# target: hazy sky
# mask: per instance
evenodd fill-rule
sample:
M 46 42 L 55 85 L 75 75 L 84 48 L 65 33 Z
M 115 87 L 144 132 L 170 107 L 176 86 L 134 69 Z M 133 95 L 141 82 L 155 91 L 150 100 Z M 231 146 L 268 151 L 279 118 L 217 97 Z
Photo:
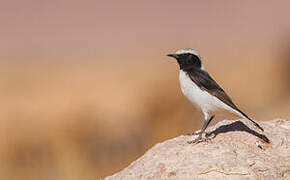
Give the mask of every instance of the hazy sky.
M 152 0 L 142 1 L 126 0 L 122 1 L 88 0 L 83 1 L 69 0 L 52 0 L 48 1 L 30 0 L 22 1 L 11 0 L 1 3 L 0 10 L 1 40 L 0 47 L 1 60 L 37 58 L 41 59 L 84 58 L 91 58 L 99 56 L 105 56 L 110 53 L 118 55 L 124 53 L 152 53 L 157 49 L 193 46 L 214 48 L 223 46 L 228 47 L 237 45 L 268 46 L 290 36 L 290 17 L 289 13 L 290 1 L 254 1 L 250 0 L 238 1 L 223 0 L 215 1 L 158 1 Z

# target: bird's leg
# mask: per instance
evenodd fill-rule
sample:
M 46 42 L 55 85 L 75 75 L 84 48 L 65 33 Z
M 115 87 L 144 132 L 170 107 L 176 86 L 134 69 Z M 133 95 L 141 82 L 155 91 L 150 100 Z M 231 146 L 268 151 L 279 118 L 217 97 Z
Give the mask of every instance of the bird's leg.
M 215 116 L 214 115 L 209 118 L 210 119 L 206 118 L 206 119 L 201 130 L 188 134 L 189 135 L 199 135 L 203 133 L 210 123 L 211 121 Z M 205 116 L 207 117 L 207 115 Z
M 198 138 L 195 139 L 195 140 L 187 142 L 189 143 L 189 144 L 202 142 L 207 140 L 207 138 L 202 138 L 202 135 L 212 120 L 215 116 L 214 115 L 212 116 L 204 122 L 202 129 L 198 132 L 193 134 L 195 135 L 199 135 Z

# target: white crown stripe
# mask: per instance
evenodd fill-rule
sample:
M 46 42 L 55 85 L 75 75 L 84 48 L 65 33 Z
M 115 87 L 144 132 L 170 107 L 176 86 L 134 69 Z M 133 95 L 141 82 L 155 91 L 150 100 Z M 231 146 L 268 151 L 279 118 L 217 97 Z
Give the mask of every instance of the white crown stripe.
M 180 50 L 176 51 L 176 54 L 181 54 L 190 53 L 195 55 L 199 57 L 200 57 L 199 53 L 193 49 L 189 48 L 184 48 L 182 49 L 178 49 Z

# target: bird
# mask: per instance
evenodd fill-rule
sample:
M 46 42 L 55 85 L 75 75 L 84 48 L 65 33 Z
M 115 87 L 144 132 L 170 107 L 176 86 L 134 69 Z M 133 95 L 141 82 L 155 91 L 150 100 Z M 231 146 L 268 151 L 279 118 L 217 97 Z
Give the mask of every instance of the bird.
M 227 94 L 217 83 L 209 74 L 205 68 L 202 63 L 200 54 L 196 50 L 189 48 L 183 48 L 178 50 L 173 54 L 168 54 L 167 56 L 174 58 L 178 63 L 180 69 L 179 72 L 179 79 L 181 90 L 184 96 L 193 104 L 200 108 L 204 116 L 204 122 L 202 127 L 200 131 L 192 134 L 196 135 L 200 135 L 196 139 L 188 142 L 189 143 L 197 143 L 202 142 L 207 140 L 207 138 L 203 138 L 202 135 L 212 120 L 214 119 L 215 115 L 214 113 L 218 110 L 225 110 L 233 113 L 252 122 L 252 123 L 262 131 L 265 131 L 261 126 L 249 117 L 236 106 L 232 100 Z

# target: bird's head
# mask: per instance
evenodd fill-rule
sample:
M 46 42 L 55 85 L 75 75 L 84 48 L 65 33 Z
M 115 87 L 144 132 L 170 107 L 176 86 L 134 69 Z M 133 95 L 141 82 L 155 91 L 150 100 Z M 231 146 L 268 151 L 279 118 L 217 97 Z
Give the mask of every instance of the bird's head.
M 203 68 L 201 61 L 201 58 L 198 52 L 192 49 L 188 48 L 183 48 L 185 49 L 180 49 L 174 54 L 168 54 L 169 57 L 172 57 L 176 59 L 180 67 L 180 69 L 184 70 L 194 68 L 199 68 L 197 69 Z

